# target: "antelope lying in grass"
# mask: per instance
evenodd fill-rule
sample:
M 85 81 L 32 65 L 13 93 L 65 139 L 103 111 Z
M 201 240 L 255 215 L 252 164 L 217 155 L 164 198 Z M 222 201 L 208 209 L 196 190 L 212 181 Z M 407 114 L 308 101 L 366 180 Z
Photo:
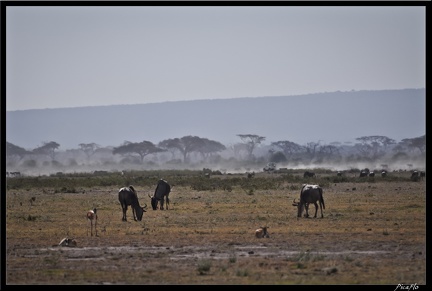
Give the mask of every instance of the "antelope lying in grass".
M 59 246 L 76 247 L 77 245 L 77 243 L 75 239 L 68 238 L 64 238 L 58 245 Z
M 262 227 L 258 228 L 255 232 L 255 236 L 258 238 L 269 238 L 269 233 L 268 235 L 267 228 L 269 227 Z
M 88 222 L 89 220 L 91 232 L 91 236 L 93 236 L 93 225 L 95 229 L 95 236 L 97 236 L 97 216 L 97 210 L 95 207 L 93 210 L 89 210 L 86 215 Z M 88 235 L 88 227 L 87 229 L 87 237 Z

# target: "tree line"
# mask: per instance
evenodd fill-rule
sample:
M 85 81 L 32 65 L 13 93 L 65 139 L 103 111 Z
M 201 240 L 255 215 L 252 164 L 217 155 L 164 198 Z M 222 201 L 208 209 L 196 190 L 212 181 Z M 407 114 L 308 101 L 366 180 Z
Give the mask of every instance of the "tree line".
M 124 141 L 120 146 L 104 148 L 96 143 L 78 143 L 78 148 L 71 151 L 83 153 L 88 161 L 98 152 L 126 157 L 139 159 L 140 163 L 144 163 L 146 157 L 151 156 L 156 157 L 160 153 L 169 153 L 171 161 L 181 156 L 181 163 L 186 164 L 191 163 L 191 157 L 194 153 L 194 160 L 211 161 L 213 157 L 220 157 L 222 152 L 230 151 L 232 158 L 244 161 L 255 161 L 259 159 L 264 162 L 288 163 L 297 161 L 319 163 L 325 161 L 337 161 L 345 157 L 346 158 L 370 161 L 379 159 L 391 153 L 393 158 L 425 155 L 426 149 L 426 139 L 425 135 L 419 137 L 403 139 L 399 142 L 385 136 L 365 136 L 356 138 L 357 142 L 350 146 L 336 142 L 329 144 L 323 144 L 319 142 L 309 142 L 303 145 L 287 140 L 272 142 L 268 145 L 262 145 L 266 138 L 255 134 L 238 134 L 239 142 L 230 146 L 226 146 L 217 141 L 191 135 L 178 138 L 167 139 L 155 144 L 149 141 L 136 142 Z M 53 140 L 31 150 L 27 150 L 17 145 L 6 142 L 6 157 L 9 164 L 27 159 L 35 160 L 41 157 L 45 157 L 55 162 L 61 145 Z

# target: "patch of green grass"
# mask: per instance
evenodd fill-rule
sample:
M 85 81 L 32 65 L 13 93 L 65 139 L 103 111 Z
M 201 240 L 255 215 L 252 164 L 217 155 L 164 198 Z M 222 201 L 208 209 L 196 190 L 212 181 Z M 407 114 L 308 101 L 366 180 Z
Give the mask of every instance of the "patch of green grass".
M 197 270 L 200 275 L 204 275 L 208 273 L 210 271 L 212 264 L 210 260 L 206 260 L 206 259 L 204 260 L 200 260 L 198 263 Z

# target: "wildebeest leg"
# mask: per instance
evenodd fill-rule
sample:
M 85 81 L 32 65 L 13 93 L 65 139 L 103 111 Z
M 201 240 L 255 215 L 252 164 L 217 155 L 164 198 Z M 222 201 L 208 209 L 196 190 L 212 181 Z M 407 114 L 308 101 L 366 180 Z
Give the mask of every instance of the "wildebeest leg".
M 320 201 L 320 208 L 321 214 L 321 218 L 323 218 L 322 204 Z
M 136 213 L 135 212 L 135 208 L 132 206 L 131 205 L 133 215 L 134 221 L 137 221 Z
M 314 218 L 318 217 L 317 216 L 318 206 L 317 202 L 314 202 L 315 208 L 315 213 Z
M 162 197 L 162 199 L 160 201 L 160 210 L 164 210 L 164 197 Z
M 122 206 L 123 214 L 122 221 L 127 221 L 126 215 L 127 209 L 128 208 L 127 205 L 126 206 Z
M 308 203 L 305 203 L 304 206 L 306 212 L 305 217 L 309 217 L 308 211 L 309 205 Z

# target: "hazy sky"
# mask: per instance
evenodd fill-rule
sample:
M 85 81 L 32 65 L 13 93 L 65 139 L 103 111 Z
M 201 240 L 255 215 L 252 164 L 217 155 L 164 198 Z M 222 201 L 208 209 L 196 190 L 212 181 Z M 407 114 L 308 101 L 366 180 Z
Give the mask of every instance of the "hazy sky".
M 336 91 L 425 88 L 425 6 L 339 6 L 313 6 L 203 7 L 95 6 L 46 7 L 6 6 L 6 110 L 15 110 L 145 103 L 185 100 L 292 95 Z

